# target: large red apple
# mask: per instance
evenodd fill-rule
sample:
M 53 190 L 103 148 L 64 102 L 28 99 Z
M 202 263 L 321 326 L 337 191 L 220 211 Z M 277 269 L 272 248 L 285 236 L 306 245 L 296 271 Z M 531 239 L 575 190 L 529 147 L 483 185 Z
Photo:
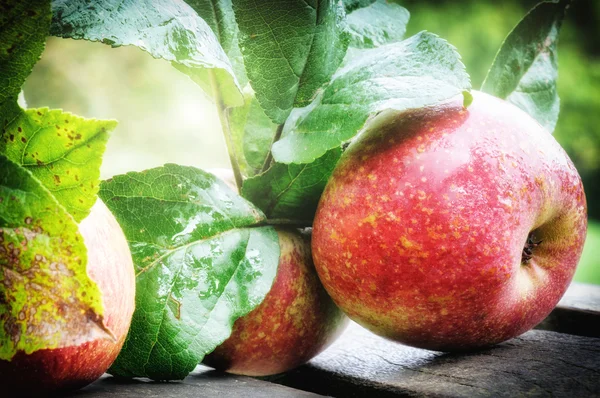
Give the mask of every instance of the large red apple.
M 320 201 L 314 224 L 312 247 L 316 268 L 327 291 L 349 317 L 378 334 L 417 347 L 446 351 L 470 349 L 501 342 L 527 331 L 546 317 L 562 296 L 571 280 L 581 253 L 586 233 L 586 202 L 580 177 L 566 154 L 552 136 L 527 114 L 511 104 L 483 93 L 476 92 L 471 106 L 466 110 L 459 104 L 405 114 L 394 122 L 366 133 L 348 148 L 332 176 Z
M 303 364 L 322 351 L 337 338 L 347 323 L 347 319 L 327 294 L 319 280 L 312 263 L 309 238 L 295 231 L 278 229 L 278 233 L 281 250 L 280 260 L 278 270 L 273 286 L 261 304 L 249 314 L 237 320 L 234 324 L 232 335 L 212 353 L 205 358 L 204 364 L 232 373 L 254 376 L 265 376 L 284 372 Z
M 117 221 L 102 201 L 98 199 L 90 213 L 79 225 L 79 230 L 85 241 L 88 259 L 87 269 L 89 275 L 97 284 L 101 293 L 104 306 L 104 324 L 114 335 L 116 340 L 98 339 L 76 346 L 71 346 L 35 351 L 28 355 L 23 352 L 18 352 L 11 361 L 0 361 L 0 384 L 5 391 L 24 396 L 36 396 L 54 391 L 80 388 L 98 379 L 108 368 L 116 358 L 123 344 L 128 331 L 135 304 L 135 276 L 131 255 L 124 235 Z

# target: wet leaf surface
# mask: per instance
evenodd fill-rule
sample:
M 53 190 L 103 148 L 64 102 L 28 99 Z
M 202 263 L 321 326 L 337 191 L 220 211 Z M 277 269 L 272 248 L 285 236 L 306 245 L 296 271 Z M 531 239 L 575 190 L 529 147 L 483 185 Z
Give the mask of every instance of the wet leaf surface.
M 181 379 L 194 369 L 204 356 L 229 337 L 234 321 L 254 309 L 264 298 L 273 283 L 279 260 L 279 246 L 276 232 L 272 227 L 260 226 L 265 220 L 264 215 L 213 175 L 194 168 L 168 164 L 163 167 L 114 177 L 101 185 L 100 196 L 115 215 L 127 237 L 135 264 L 137 277 L 136 307 L 130 331 L 121 354 L 109 371 L 113 374 L 125 377 L 148 377 L 158 380 Z

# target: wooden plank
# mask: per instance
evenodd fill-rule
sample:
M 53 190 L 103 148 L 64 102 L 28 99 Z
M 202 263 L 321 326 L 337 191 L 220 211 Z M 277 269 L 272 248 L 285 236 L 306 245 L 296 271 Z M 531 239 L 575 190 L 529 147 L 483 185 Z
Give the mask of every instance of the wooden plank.
M 583 397 L 600 396 L 600 339 L 535 330 L 492 348 L 467 354 L 447 354 L 413 348 L 383 339 L 352 323 L 342 337 L 326 351 L 303 367 L 273 380 L 278 383 L 323 394 L 347 397 L 378 397 L 415 396 L 466 397 L 489 396 L 499 397 L 528 396 L 546 396 Z
M 535 328 L 545 330 L 549 330 L 576 335 L 600 338 L 600 286 L 588 284 L 577 283 L 573 283 L 552 313 L 540 324 Z
M 600 285 L 596 285 L 573 282 L 561 300 L 558 305 L 564 308 L 571 308 L 593 312 L 600 313 Z
M 494 348 L 470 354 L 454 355 L 415 349 L 391 342 L 376 336 L 355 324 L 351 324 L 345 334 L 328 350 L 305 366 L 288 374 L 262 380 L 219 373 L 202 366 L 182 382 L 157 383 L 146 380 L 120 381 L 108 376 L 71 395 L 95 398 L 112 396 L 128 398 L 179 397 L 304 397 L 319 396 L 306 391 L 339 397 L 456 396 L 512 396 L 519 395 L 600 396 L 600 340 L 543 331 L 533 331 Z M 538 328 L 583 336 L 600 337 L 600 286 L 573 284 L 554 311 Z
M 267 396 L 271 398 L 302 398 L 319 397 L 320 395 L 247 377 L 224 374 L 200 365 L 192 374 L 182 381 L 165 383 L 153 382 L 147 379 L 119 380 L 107 375 L 83 389 L 65 396 L 73 397 L 100 398 L 116 397 L 123 398 L 193 398 L 206 397 L 261 398 Z

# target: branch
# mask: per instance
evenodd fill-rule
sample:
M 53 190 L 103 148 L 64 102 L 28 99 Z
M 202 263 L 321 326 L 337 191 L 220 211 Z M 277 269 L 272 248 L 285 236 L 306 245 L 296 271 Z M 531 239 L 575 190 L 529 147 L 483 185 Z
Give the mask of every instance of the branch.
M 240 170 L 232 140 L 229 122 L 226 112 L 226 108 L 224 104 L 214 70 L 210 69 L 209 73 L 213 95 L 217 109 L 222 128 L 223 135 L 225 140 L 230 162 L 234 175 L 236 184 L 240 193 L 243 182 L 243 177 Z
M 263 166 L 261 172 L 262 173 L 266 172 L 271 166 L 273 162 L 272 149 L 273 144 L 277 142 L 281 137 L 284 125 L 285 124 L 280 124 L 277 128 L 276 132 L 271 143 L 271 145 L 267 156 L 263 164 Z

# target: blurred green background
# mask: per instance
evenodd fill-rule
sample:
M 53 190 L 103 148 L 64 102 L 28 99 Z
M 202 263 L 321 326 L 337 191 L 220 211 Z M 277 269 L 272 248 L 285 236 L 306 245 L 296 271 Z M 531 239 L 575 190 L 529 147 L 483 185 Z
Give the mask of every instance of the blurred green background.
M 59 108 L 87 117 L 116 119 L 120 122 L 109 142 L 101 172 L 103 178 L 133 170 L 141 170 L 171 162 L 205 168 L 229 167 L 216 110 L 213 105 L 189 79 L 162 60 L 155 60 L 145 53 L 134 48 L 111 48 L 102 44 L 49 38 L 46 50 L 23 88 L 29 106 Z M 600 0 L 576 0 L 570 8 L 560 36 L 559 49 L 559 94 L 561 98 L 561 112 L 555 136 L 572 158 L 584 181 L 588 202 L 590 219 L 587 241 L 575 280 L 600 284 L 600 43 Z M 457 47 L 471 75 L 473 88 L 479 88 L 504 37 L 536 1 L 526 0 L 505 0 L 501 2 L 488 2 L 477 0 L 443 1 L 405 0 L 400 2 L 412 13 L 407 35 L 426 30 L 439 34 Z

